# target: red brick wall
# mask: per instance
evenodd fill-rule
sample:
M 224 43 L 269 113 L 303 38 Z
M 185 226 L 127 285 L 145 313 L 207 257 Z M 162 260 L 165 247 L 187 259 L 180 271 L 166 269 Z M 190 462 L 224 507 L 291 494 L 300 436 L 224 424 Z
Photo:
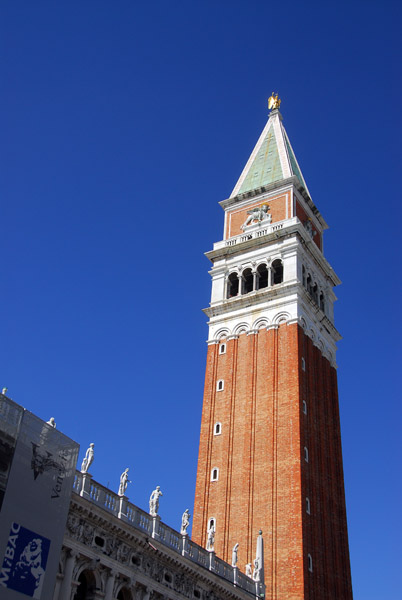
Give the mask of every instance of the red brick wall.
M 296 215 L 303 224 L 305 223 L 305 222 L 308 218 L 306 213 L 298 201 L 297 199 L 296 202 Z M 318 248 L 322 249 L 322 242 L 321 235 L 322 235 L 312 222 L 312 227 L 315 234 L 313 237 L 313 240 L 318 247 Z
M 257 206 L 261 206 L 264 204 L 268 204 L 270 213 L 272 217 L 272 223 L 286 219 L 286 213 L 290 219 L 292 215 L 291 198 L 290 192 L 287 192 L 276 197 L 265 201 L 260 200 L 252 202 L 244 208 L 233 208 L 232 210 L 228 211 L 226 223 L 225 239 L 243 233 L 241 226 L 246 220 L 248 211 Z
M 303 529 L 305 554 L 310 553 L 313 559 L 313 572 L 309 573 L 305 564 L 306 598 L 352 598 L 344 487 L 336 370 L 330 364 L 308 337 L 301 334 L 300 350 L 306 361 L 306 371 L 301 373 L 301 400 L 306 400 L 308 411 L 307 415 L 302 414 L 301 425 L 301 433 L 302 445 L 309 449 L 309 464 L 304 463 L 302 470 L 303 494 L 311 499 L 311 515 L 303 511 Z
M 258 532 L 261 527 L 264 536 L 266 597 L 278 599 L 325 598 L 351 598 L 350 580 L 336 383 L 336 372 L 298 326 L 282 324 L 277 330 L 261 330 L 255 335 L 241 334 L 238 339 L 227 341 L 227 354 L 219 355 L 219 345 L 210 345 L 208 351 L 193 525 L 193 539 L 205 547 L 208 518 L 215 517 L 217 521 L 215 548 L 217 555 L 230 562 L 232 547 L 239 541 L 239 568 L 244 572 L 245 564 L 254 560 Z M 220 468 L 219 481 L 210 482 L 212 467 Z M 218 421 L 222 423 L 222 435 L 213 436 L 213 426 Z M 313 556 L 313 573 L 308 572 L 307 552 Z M 224 391 L 217 392 L 215 384 L 221 378 L 225 383 Z M 311 515 L 306 514 L 306 495 L 311 499 Z M 306 445 L 309 450 L 309 462 L 305 464 L 303 449 Z M 308 415 L 302 413 L 302 399 L 308 402 Z M 306 372 L 301 369 L 301 356 L 306 360 Z

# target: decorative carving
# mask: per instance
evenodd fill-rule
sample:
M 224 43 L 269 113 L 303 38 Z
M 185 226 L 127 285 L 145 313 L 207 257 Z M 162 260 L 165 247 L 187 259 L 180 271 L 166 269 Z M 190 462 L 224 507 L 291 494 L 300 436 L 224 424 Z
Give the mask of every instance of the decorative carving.
M 88 472 L 89 468 L 92 463 L 94 459 L 94 443 L 90 443 L 90 445 L 86 452 L 85 456 L 82 462 L 81 468 L 81 472 L 84 473 Z
M 186 597 L 193 598 L 194 583 L 190 580 L 188 576 L 185 576 L 181 573 L 176 573 L 174 580 L 174 588 L 176 592 L 186 596 Z
M 154 562 L 152 572 L 152 578 L 156 581 L 160 583 L 163 581 L 164 570 L 163 566 L 159 563 L 158 562 Z
M 123 564 L 127 564 L 129 560 L 130 554 L 130 547 L 123 543 L 121 543 L 118 549 L 117 554 L 117 560 L 118 560 Z
M 72 538 L 79 538 L 80 524 L 80 519 L 74 515 L 70 513 L 69 512 L 67 519 L 67 531 L 70 532 Z
M 248 216 L 245 222 L 241 226 L 241 228 L 244 232 L 247 227 L 255 221 L 258 223 L 265 222 L 270 223 L 272 220 L 272 216 L 268 213 L 269 207 L 267 204 L 260 205 L 262 206 L 252 208 L 251 210 L 247 211 Z
M 317 232 L 314 230 L 312 224 L 311 219 L 307 219 L 304 223 L 304 225 L 308 233 L 312 239 L 316 236 Z
M 109 535 L 106 539 L 105 553 L 110 557 L 114 559 L 118 558 L 117 557 L 117 554 L 118 548 L 121 542 L 115 538 L 110 536 Z
M 55 419 L 56 418 L 52 417 L 47 421 L 47 424 L 54 428 L 56 428 L 56 424 Z
M 89 524 L 85 523 L 84 523 L 81 529 L 80 537 L 80 541 L 87 545 L 92 545 L 94 534 L 94 527 Z

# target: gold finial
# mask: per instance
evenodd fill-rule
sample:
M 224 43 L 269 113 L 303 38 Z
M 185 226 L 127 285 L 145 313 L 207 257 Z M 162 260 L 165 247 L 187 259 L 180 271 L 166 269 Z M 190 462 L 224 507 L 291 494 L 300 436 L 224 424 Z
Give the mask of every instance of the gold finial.
M 268 100 L 268 106 L 269 110 L 279 109 L 281 103 L 281 99 L 279 99 L 278 94 L 277 92 L 272 92 L 272 93 Z

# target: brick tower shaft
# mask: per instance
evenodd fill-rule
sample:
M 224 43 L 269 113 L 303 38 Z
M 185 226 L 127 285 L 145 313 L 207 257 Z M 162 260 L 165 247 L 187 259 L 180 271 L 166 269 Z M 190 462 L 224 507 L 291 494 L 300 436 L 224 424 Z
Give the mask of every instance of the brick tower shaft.
M 209 336 L 193 525 L 193 540 L 206 547 L 208 528 L 215 526 L 215 550 L 218 556 L 230 562 L 234 545 L 239 542 L 238 565 L 241 571 L 255 559 L 255 542 L 260 528 L 264 535 L 266 597 L 274 599 L 352 598 L 343 475 L 335 357 L 337 341 L 340 337 L 333 324 L 334 285 L 341 283 L 323 256 L 322 237 L 326 224 L 311 199 L 285 130 L 279 110 L 275 108 L 230 198 L 220 203 L 225 211 L 224 238 L 207 255 L 213 263 L 211 305 L 205 311 L 209 318 Z

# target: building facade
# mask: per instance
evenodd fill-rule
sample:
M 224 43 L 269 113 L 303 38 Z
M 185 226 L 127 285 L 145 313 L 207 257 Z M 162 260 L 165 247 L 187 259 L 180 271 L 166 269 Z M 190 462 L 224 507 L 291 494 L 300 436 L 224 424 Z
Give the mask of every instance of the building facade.
M 213 537 L 209 539 L 208 551 L 193 542 L 187 532 L 190 521 L 188 510 L 183 514 L 181 532 L 177 531 L 162 522 L 158 513 L 159 503 L 150 501 L 149 513 L 131 503 L 125 494 L 127 485 L 126 470 L 121 476 L 118 494 L 95 481 L 89 471 L 94 458 L 93 444 L 88 448 L 79 472 L 76 467 L 79 445 L 58 431 L 53 417 L 46 423 L 3 394 L 0 400 L 0 599 L 17 600 L 29 597 L 38 600 L 253 600 L 265 592 L 261 576 L 257 581 L 241 572 L 237 564 L 237 556 L 232 556 L 230 565 L 216 555 Z M 262 536 L 257 536 L 256 547 L 262 557 Z
M 264 532 L 266 597 L 274 599 L 352 599 L 337 389 L 336 342 L 341 338 L 334 325 L 334 288 L 340 281 L 323 255 L 323 234 L 327 224 L 312 200 L 283 124 L 277 100 L 265 127 L 230 197 L 220 203 L 224 211 L 224 235 L 207 255 L 211 262 L 212 291 L 210 306 L 204 311 L 209 318 L 208 349 L 194 512 L 193 539 L 204 547 L 210 526 L 216 529 L 216 552 L 228 561 L 234 544 L 239 543 L 239 564 L 242 569 L 254 559 L 253 540 L 260 529 Z
M 208 551 L 194 543 L 186 532 L 176 531 L 161 521 L 158 515 L 153 516 L 128 501 L 128 497 L 117 494 L 93 480 L 90 474 L 77 471 L 67 521 L 57 577 L 54 589 L 53 600 L 182 600 L 186 599 L 209 600 L 253 600 L 263 592 L 263 587 L 231 565 L 218 558 L 213 549 Z

